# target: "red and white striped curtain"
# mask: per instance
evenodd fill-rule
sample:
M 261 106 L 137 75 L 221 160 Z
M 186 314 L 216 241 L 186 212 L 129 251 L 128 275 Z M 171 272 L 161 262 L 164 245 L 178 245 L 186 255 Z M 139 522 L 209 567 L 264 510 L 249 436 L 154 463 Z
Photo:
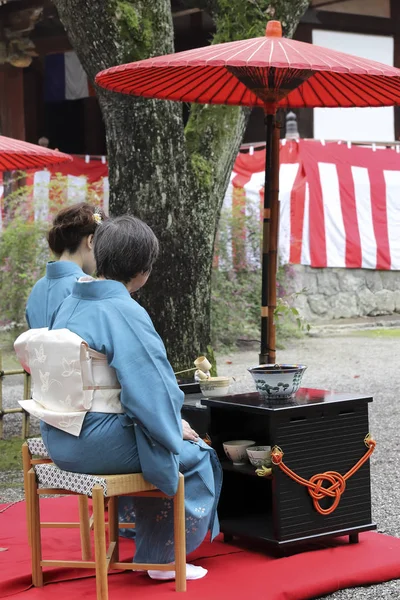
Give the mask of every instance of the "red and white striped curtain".
M 369 148 L 337 143 L 326 143 L 310 140 L 288 141 L 283 140 L 280 151 L 280 237 L 279 250 L 281 263 L 305 264 L 314 267 L 337 267 L 400 270 L 400 152 L 396 149 Z M 237 217 L 232 243 L 231 264 L 237 268 L 258 267 L 260 253 L 249 240 L 245 217 L 252 214 L 260 216 L 263 199 L 265 149 L 238 154 L 224 201 L 224 208 Z M 76 157 L 72 163 L 56 166 L 50 170 L 28 173 L 27 184 L 32 184 L 34 215 L 37 219 L 48 215 L 50 189 L 48 183 L 60 173 L 67 178 L 66 193 L 70 201 L 84 201 L 87 196 L 87 185 L 92 186 L 97 203 L 108 213 L 108 167 L 105 160 Z M 3 194 L 2 185 L 0 180 L 0 200 Z
M 313 267 L 337 267 L 400 270 L 400 154 L 397 149 L 368 148 L 337 143 L 325 143 L 309 140 L 282 142 L 280 152 L 280 241 L 279 248 L 281 264 L 289 263 L 309 265 Z M 238 206 L 246 213 L 255 206 L 259 207 L 263 197 L 265 150 L 260 150 L 253 153 L 241 153 L 236 160 L 224 204 L 230 210 L 238 212 Z M 237 256 L 237 240 L 246 236 L 245 230 L 233 242 L 232 254 Z M 259 254 L 250 258 L 247 251 L 246 261 L 251 263 L 259 260 Z
M 109 191 L 108 168 L 106 157 L 98 158 L 87 157 L 83 158 L 75 156 L 73 162 L 57 165 L 43 170 L 27 171 L 25 179 L 25 184 L 29 192 L 26 199 L 30 206 L 29 210 L 35 219 L 46 219 L 49 213 L 50 201 L 56 194 L 61 195 L 69 203 L 85 201 L 90 201 L 101 207 L 107 214 L 109 205 Z M 0 199 L 2 210 L 0 210 L 0 231 L 2 227 L 2 218 L 4 210 L 4 183 L 0 174 Z

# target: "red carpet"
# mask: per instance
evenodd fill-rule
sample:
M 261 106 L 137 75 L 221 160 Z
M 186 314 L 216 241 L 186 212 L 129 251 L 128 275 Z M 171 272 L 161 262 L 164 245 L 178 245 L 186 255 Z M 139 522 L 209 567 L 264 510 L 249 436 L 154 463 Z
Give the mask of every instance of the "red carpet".
M 304 600 L 319 597 L 343 588 L 376 583 L 400 577 L 400 539 L 374 533 L 360 534 L 360 544 L 349 545 L 346 539 L 336 540 L 308 551 L 279 559 L 273 558 L 258 550 L 225 544 L 218 540 L 211 544 L 207 541 L 190 557 L 190 561 L 210 569 L 205 579 L 188 583 L 187 600 L 287 600 Z M 8 550 L 0 552 L 0 598 L 10 597 L 23 600 L 44 600 L 51 599 L 64 600 L 84 598 L 96 600 L 95 581 L 91 571 L 56 569 L 47 572 L 45 579 L 50 585 L 38 589 L 30 588 L 30 565 L 25 526 L 25 503 L 19 503 L 0 514 L 0 547 Z M 141 600 L 176 599 L 173 582 L 154 582 L 144 573 L 120 572 L 111 575 L 109 581 L 110 600 L 128 598 L 133 594 Z M 79 530 L 66 529 L 62 530 L 43 530 L 45 557 L 74 559 L 79 557 Z M 42 500 L 42 520 L 57 520 L 61 517 L 66 520 L 75 520 L 77 516 L 77 499 L 67 498 Z M 132 542 L 122 539 L 121 558 L 127 558 L 132 555 Z

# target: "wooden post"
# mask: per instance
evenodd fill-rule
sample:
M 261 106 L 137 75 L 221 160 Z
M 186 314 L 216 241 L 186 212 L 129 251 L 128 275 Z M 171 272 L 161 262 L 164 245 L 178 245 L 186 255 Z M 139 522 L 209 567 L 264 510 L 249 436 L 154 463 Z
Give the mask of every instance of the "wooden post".
M 265 364 L 269 362 L 269 352 L 268 341 L 270 338 L 269 330 L 271 321 L 271 317 L 268 306 L 270 281 L 269 279 L 270 267 L 269 263 L 271 211 L 271 180 L 272 158 L 272 145 L 275 117 L 275 113 L 266 114 L 265 120 L 266 128 L 266 148 L 265 171 L 264 198 L 263 227 L 262 252 L 262 279 L 261 302 L 261 345 L 259 357 L 259 364 Z
M 270 233 L 269 260 L 269 270 L 268 274 L 269 284 L 268 310 L 269 318 L 268 341 L 269 363 L 275 364 L 276 360 L 276 331 L 274 315 L 276 307 L 277 274 L 278 262 L 279 219 L 280 215 L 279 198 L 279 159 L 280 137 L 280 126 L 275 120 L 272 141 L 272 159 L 270 192 L 271 196 L 271 200 L 270 204 L 271 210 Z

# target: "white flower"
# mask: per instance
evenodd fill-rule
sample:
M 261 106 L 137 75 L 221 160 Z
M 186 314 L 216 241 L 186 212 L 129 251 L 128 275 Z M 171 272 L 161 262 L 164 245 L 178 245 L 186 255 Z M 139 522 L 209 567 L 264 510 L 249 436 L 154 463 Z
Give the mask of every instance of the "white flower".
M 93 214 L 93 218 L 96 223 L 99 224 L 102 222 L 102 218 L 100 213 L 96 212 Z

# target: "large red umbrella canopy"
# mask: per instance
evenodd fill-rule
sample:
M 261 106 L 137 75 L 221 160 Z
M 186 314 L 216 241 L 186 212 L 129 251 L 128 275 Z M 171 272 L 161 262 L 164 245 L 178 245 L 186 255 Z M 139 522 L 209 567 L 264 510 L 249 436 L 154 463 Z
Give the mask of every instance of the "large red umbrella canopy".
M 278 108 L 314 107 L 359 107 L 400 105 L 400 70 L 383 64 L 305 43 L 283 38 L 280 22 L 269 21 L 265 37 L 220 44 L 140 61 L 111 68 L 99 73 L 95 79 L 99 85 L 110 90 L 143 97 L 208 104 L 220 104 L 263 107 L 266 114 L 267 142 L 263 225 L 261 325 L 261 340 L 260 363 L 275 362 L 275 333 L 274 314 L 276 306 L 276 281 L 279 211 L 279 130 L 275 121 L 275 114 Z
M 95 79 L 98 84 L 107 89 L 137 96 L 191 102 L 251 106 L 294 108 L 299 107 L 356 107 L 397 105 L 400 101 L 400 69 L 325 48 L 281 37 L 280 23 L 271 21 L 267 26 L 265 37 L 219 44 L 113 67 L 99 73 Z
M 33 144 L 3 136 L 0 136 L 0 171 L 4 171 L 21 170 L 44 167 L 73 160 L 70 155 Z

